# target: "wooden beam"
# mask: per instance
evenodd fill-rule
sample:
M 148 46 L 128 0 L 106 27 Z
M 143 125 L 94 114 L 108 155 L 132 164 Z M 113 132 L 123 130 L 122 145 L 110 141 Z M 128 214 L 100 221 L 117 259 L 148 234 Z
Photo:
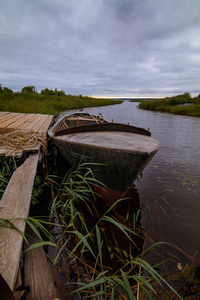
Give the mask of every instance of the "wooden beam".
M 55 287 L 53 279 L 51 273 L 50 268 L 47 261 L 43 247 L 39 247 L 31 250 L 25 252 L 24 269 L 24 280 L 25 286 L 29 286 L 30 292 L 26 294 L 26 300 L 31 300 L 35 299 L 40 300 L 52 300 L 59 299 L 58 293 Z M 27 231 L 26 231 L 29 245 L 25 244 L 25 250 L 31 245 L 41 241 L 29 227 Z
M 29 213 L 32 191 L 38 163 L 39 152 L 36 153 L 31 154 L 27 160 L 14 172 L 10 180 L 2 198 L 0 202 L 0 218 L 7 219 L 20 218 L 20 220 L 11 221 L 24 233 L 26 225 L 23 219 L 28 217 Z M 11 290 L 14 290 L 17 273 L 19 265 L 20 258 L 22 246 L 23 238 L 21 234 L 15 230 L 11 230 L 7 228 L 0 228 L 0 272 L 8 284 Z

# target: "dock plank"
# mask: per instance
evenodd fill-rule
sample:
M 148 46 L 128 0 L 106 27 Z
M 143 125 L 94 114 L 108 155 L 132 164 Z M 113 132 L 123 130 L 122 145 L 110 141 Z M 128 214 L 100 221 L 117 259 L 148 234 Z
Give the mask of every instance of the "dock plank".
M 26 300 L 31 300 L 35 299 L 40 300 L 52 300 L 59 299 L 59 296 L 54 284 L 54 283 L 48 263 L 45 254 L 43 247 L 38 247 L 38 248 L 30 250 L 25 252 L 24 267 L 24 276 L 25 286 L 29 286 L 30 292 L 26 294 Z M 29 227 L 27 231 L 26 231 L 29 245 L 25 244 L 25 250 L 33 244 L 40 242 L 40 240 Z
M 19 127 L 18 125 L 18 129 L 22 130 L 20 129 L 26 129 L 29 124 L 32 123 L 35 118 L 35 114 L 31 114 L 30 118 L 29 118 L 23 122 Z
M 9 114 L 9 112 L 4 112 L 0 111 L 0 118 L 7 114 Z
M 45 119 L 45 117 L 46 116 L 37 114 L 36 116 L 35 114 L 35 117 L 32 122 L 29 123 L 26 127 L 26 129 L 28 129 L 32 130 L 34 127 L 35 126 L 37 125 L 39 121 Z
M 2 128 L 6 128 L 8 125 L 12 124 L 19 119 L 25 115 L 23 114 L 16 114 L 14 115 L 10 118 L 0 123 L 0 127 Z
M 23 117 L 17 120 L 12 124 L 8 125 L 7 128 L 16 128 L 16 129 L 22 124 L 30 119 L 34 114 L 25 114 Z
M 48 117 L 48 115 L 47 115 L 37 123 L 32 129 L 33 131 L 38 132 L 41 127 L 47 119 Z
M 8 120 L 17 114 L 14 113 L 10 113 L 0 116 L 0 123 L 2 123 L 7 120 Z
M 53 115 L 48 115 L 47 119 L 45 121 L 39 129 L 38 132 L 47 132 L 48 129 L 53 119 Z
M 29 214 L 30 204 L 33 186 L 37 168 L 39 155 L 39 152 L 30 155 L 28 159 L 18 168 L 16 169 L 11 178 L 0 202 L 0 218 L 4 219 L 23 218 L 27 218 Z M 14 230 L 13 231 L 7 228 L 0 228 L 0 272 L 8 284 L 11 290 L 14 290 L 19 264 L 22 246 L 23 238 L 20 233 Z M 26 225 L 24 220 L 14 220 L 13 223 L 24 233 Z

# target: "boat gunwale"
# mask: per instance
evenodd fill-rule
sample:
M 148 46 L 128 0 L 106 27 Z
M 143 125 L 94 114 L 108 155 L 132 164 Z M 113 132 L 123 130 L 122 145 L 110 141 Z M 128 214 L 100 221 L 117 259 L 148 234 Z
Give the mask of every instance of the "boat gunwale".
M 74 133 L 90 132 L 101 131 L 107 131 L 128 132 L 133 133 L 141 135 L 145 135 L 151 137 L 151 132 L 143 128 L 125 124 L 117 123 L 104 123 L 98 124 L 100 123 L 96 124 L 88 125 L 74 127 L 61 130 L 55 133 L 50 129 L 50 130 L 55 137 Z

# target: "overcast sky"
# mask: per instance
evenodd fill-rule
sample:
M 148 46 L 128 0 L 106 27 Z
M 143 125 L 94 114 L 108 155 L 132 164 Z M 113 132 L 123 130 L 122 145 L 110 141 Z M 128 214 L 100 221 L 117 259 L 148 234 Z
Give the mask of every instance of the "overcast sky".
M 42 88 L 63 89 L 66 93 L 99 96 L 115 96 L 148 97 L 172 95 L 189 92 L 195 95 L 200 93 L 200 0 L 47 0 L 0 0 L 0 84 L 15 90 L 19 90 L 28 85 L 34 85 L 39 92 Z

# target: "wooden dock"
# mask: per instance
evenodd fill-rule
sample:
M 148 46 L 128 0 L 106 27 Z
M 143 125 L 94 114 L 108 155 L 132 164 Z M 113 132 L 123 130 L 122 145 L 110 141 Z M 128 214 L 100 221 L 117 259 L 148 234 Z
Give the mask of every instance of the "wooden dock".
M 35 132 L 41 132 L 46 133 L 48 129 L 53 118 L 53 116 L 52 115 L 34 114 L 12 113 L 6 112 L 0 112 L 0 133 L 2 128 L 3 129 L 10 131 L 18 129 L 29 130 L 31 130 Z
M 14 171 L 0 202 L 0 219 L 8 219 L 24 233 L 25 233 L 26 225 L 24 219 L 29 216 L 30 205 L 33 185 L 38 165 L 38 162 L 41 150 L 40 145 L 36 148 L 34 144 L 32 149 L 28 146 L 24 148 L 22 152 L 33 152 L 24 157 L 24 162 Z M 15 296 L 16 282 L 19 267 L 23 241 L 23 238 L 21 234 L 15 230 L 11 230 L 7 228 L 0 227 L 0 299 L 21 299 L 16 297 L 5 298 L 3 295 L 7 295 L 10 293 Z M 47 139 L 47 131 L 53 120 L 53 116 L 51 115 L 14 113 L 4 112 L 0 112 L 0 138 L 2 137 L 7 140 L 6 134 L 12 133 L 12 137 L 16 138 L 20 131 L 27 137 L 29 133 L 42 134 Z M 0 156 L 7 156 L 11 150 L 14 157 L 15 151 L 12 149 L 8 149 L 8 144 L 0 144 Z M 38 299 L 55 299 L 55 293 L 50 296 L 46 290 L 46 298 L 36 298 Z
M 22 156 L 26 152 L 36 152 L 39 150 L 37 142 L 33 142 L 31 138 L 42 137 L 46 138 L 46 134 L 49 127 L 53 119 L 53 115 L 33 114 L 14 113 L 4 112 L 0 112 L 0 156 Z M 24 142 L 24 146 L 23 149 L 17 149 L 17 140 L 18 136 L 22 139 L 22 135 L 24 135 L 25 139 L 29 138 L 30 142 L 29 144 Z M 12 143 L 8 144 L 8 142 L 11 138 L 13 141 L 13 145 L 16 145 L 16 149 L 13 149 Z

